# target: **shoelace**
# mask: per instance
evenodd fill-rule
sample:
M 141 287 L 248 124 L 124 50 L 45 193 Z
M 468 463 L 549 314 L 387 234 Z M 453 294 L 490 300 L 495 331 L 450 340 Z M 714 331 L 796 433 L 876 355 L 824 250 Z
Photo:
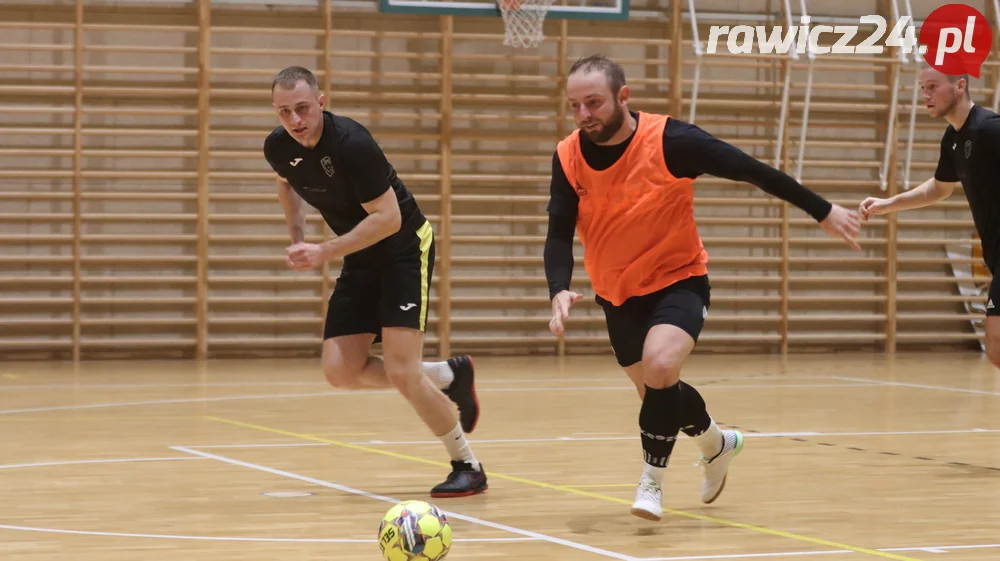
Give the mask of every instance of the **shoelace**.
M 640 495 L 644 498 L 652 500 L 655 500 L 657 491 L 660 491 L 660 487 L 656 483 L 652 481 L 643 481 L 640 486 Z
M 471 472 L 470 470 L 464 469 L 453 468 L 453 471 L 446 477 L 446 481 L 450 483 L 455 481 L 458 478 L 462 476 L 462 474 Z
M 648 503 L 655 504 L 659 502 L 659 498 L 656 492 L 652 489 L 646 487 L 640 494 L 638 501 Z

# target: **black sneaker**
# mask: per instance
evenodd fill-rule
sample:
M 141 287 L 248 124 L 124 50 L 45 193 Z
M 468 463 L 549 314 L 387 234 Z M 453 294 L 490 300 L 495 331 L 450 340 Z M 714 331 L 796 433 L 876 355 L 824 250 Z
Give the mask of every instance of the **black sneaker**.
M 479 470 L 475 470 L 470 463 L 459 461 L 452 461 L 451 464 L 453 469 L 444 482 L 431 489 L 431 498 L 450 498 L 471 496 L 486 491 L 488 487 L 486 475 L 481 464 Z
M 467 355 L 460 355 L 446 360 L 454 375 L 454 379 L 451 385 L 446 389 L 442 390 L 458 407 L 461 426 L 465 433 L 472 433 L 476 426 L 480 415 L 480 409 L 474 383 L 475 367 L 471 357 Z

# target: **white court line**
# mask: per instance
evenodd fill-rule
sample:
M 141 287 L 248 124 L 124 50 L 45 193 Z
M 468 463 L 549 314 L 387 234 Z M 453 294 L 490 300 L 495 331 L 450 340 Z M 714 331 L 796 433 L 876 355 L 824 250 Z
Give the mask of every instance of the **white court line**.
M 967 393 L 981 395 L 987 395 L 1000 396 L 1000 392 L 952 387 L 946 386 L 919 384 L 900 382 L 886 381 L 874 379 L 854 377 L 834 376 L 830 376 L 830 378 L 839 380 L 855 382 L 866 382 L 877 385 L 915 388 L 960 393 Z
M 189 540 L 259 542 L 353 543 L 376 543 L 374 539 L 273 538 L 171 535 L 86 531 L 6 525 L 0 525 L 0 529 L 48 533 L 116 537 Z M 397 501 L 333 484 L 325 484 L 312 479 L 234 460 L 210 454 L 199 454 L 190 447 L 171 447 L 197 456 L 150 458 L 129 458 L 0 465 L 0 469 L 24 468 L 68 465 L 162 461 L 192 461 L 213 459 L 274 473 L 380 500 Z M 761 558 L 794 556 L 843 554 L 852 552 L 845 550 L 809 551 L 717 555 L 644 558 L 640 559 L 620 556 L 614 558 L 636 561 L 688 561 Z M 877 551 L 890 552 L 907 552 L 916 551 L 934 553 L 946 553 L 953 550 L 1000 548 L 1000 543 L 994 544 L 981 544 L 895 548 L 882 548 Z M 542 537 L 529 536 L 519 538 L 458 538 L 455 542 L 507 542 L 552 541 Z M 522 534 L 526 532 L 487 522 L 489 526 Z M 482 521 L 448 512 L 446 515 L 476 523 Z M 289 446 L 327 446 L 320 443 L 285 444 Z M 275 446 L 270 445 L 221 445 L 217 447 L 228 447 Z
M 149 389 L 172 388 L 234 387 L 307 386 L 327 387 L 327 383 L 323 381 L 295 380 L 291 381 L 264 381 L 226 382 L 147 384 L 133 383 L 111 384 L 75 384 L 71 383 L 59 384 L 28 384 L 6 385 L 0 381 L 0 390 L 69 389 L 145 388 Z M 625 380 L 624 376 L 607 376 L 608 377 L 572 378 L 544 377 L 536 379 L 499 379 L 477 380 L 476 385 L 548 383 L 558 382 L 575 383 L 614 382 Z M 740 378 L 751 380 L 816 380 L 829 379 L 829 376 L 794 376 L 770 375 L 768 376 L 694 376 L 697 382 L 717 380 L 732 380 Z
M 887 435 L 928 435 L 951 434 L 986 433 L 995 433 L 1000 432 L 1000 429 L 971 428 L 971 429 L 935 430 L 911 431 L 883 431 L 861 432 L 833 432 L 801 433 L 802 435 L 821 436 L 864 436 Z M 773 436 L 792 436 L 796 436 L 795 432 L 784 434 L 774 432 Z M 752 433 L 743 435 L 746 436 L 772 436 L 767 434 L 763 433 Z
M 743 433 L 745 438 L 772 438 L 806 436 L 865 436 L 888 435 L 921 435 L 944 434 L 999 433 L 1000 429 L 980 429 L 976 428 L 965 430 L 900 431 L 848 432 L 786 432 L 764 433 Z M 587 437 L 579 437 L 559 436 L 561 437 L 510 439 L 469 439 L 470 443 L 480 444 L 499 443 L 583 442 L 598 441 L 628 441 L 639 440 L 639 436 Z M 440 441 L 421 440 L 403 441 L 370 440 L 366 441 L 349 442 L 354 445 L 422 445 L 439 443 Z M 688 437 L 682 433 L 678 436 L 683 439 Z
M 64 461 L 46 462 L 19 464 L 0 465 L 0 470 L 5 469 L 28 468 L 72 465 L 93 464 L 127 463 L 136 462 L 173 461 L 187 461 L 196 460 L 200 458 L 182 457 L 163 457 L 159 458 L 131 458 Z
M 119 537 L 189 540 L 223 541 L 278 542 L 341 543 L 377 543 L 377 539 L 319 539 L 297 538 L 269 538 L 202 536 L 168 535 L 70 530 L 7 525 L 0 525 L 0 529 L 49 533 Z M 128 458 L 67 461 L 0 465 L 0 469 L 30 468 L 56 466 L 90 464 L 101 464 L 164 461 L 203 461 L 210 458 L 187 456 L 152 458 Z M 520 538 L 478 538 L 456 539 L 455 542 L 507 542 L 540 541 L 536 538 L 522 537 Z
M 397 394 L 397 390 L 364 390 L 362 391 L 338 391 L 292 394 L 246 395 L 197 398 L 188 398 L 126 402 L 54 406 L 0 410 L 0 415 L 109 408 L 166 404 L 202 403 L 247 400 L 307 398 L 338 396 L 352 396 Z M 634 385 L 598 387 L 590 386 L 577 387 L 478 388 L 478 393 L 507 392 L 575 392 L 612 391 L 635 392 Z M 747 389 L 802 388 L 859 387 L 871 387 L 871 383 L 858 383 L 860 384 L 772 385 L 715 385 L 705 386 L 706 389 Z
M 90 404 L 41 407 L 17 409 L 0 410 L 0 415 L 27 413 L 61 411 L 79 410 L 149 405 L 195 403 L 245 400 L 298 398 L 309 397 L 318 397 L 336 395 L 347 395 L 351 392 L 323 392 L 321 393 L 271 395 L 249 395 L 208 398 L 192 398 L 161 400 Z M 389 389 L 383 393 L 390 393 Z
M 129 384 L 75 384 L 71 383 L 59 384 L 42 384 L 32 385 L 28 384 L 12 385 L 4 385 L 0 382 L 0 391 L 9 390 L 64 389 L 68 390 L 85 389 L 151 389 L 178 388 L 204 388 L 215 387 L 219 388 L 232 387 L 311 386 L 328 386 L 326 382 L 308 381 L 266 382 L 225 382 L 203 383 L 176 383 L 162 384 L 158 383 L 146 384 L 133 383 Z
M 570 382 L 575 383 L 629 381 L 620 370 L 620 374 L 611 376 L 566 378 L 543 376 L 530 379 L 501 379 L 477 380 L 475 384 L 494 383 L 537 383 Z M 696 384 L 707 381 L 724 380 L 740 381 L 745 380 L 818 380 L 827 379 L 826 375 L 782 375 L 743 375 L 727 376 L 723 375 L 713 376 L 706 376 L 694 375 L 690 377 L 692 384 Z
M 286 542 L 325 543 L 377 543 L 378 539 L 290 538 L 268 538 L 244 537 L 171 535 L 86 531 L 57 529 L 7 525 L 0 524 L 0 529 L 49 533 L 111 537 L 143 538 L 183 540 L 214 541 L 259 542 Z M 511 542 L 540 541 L 535 538 L 476 538 L 454 539 L 455 542 Z M 206 458 L 191 458 L 200 460 Z
M 744 433 L 744 438 L 774 438 L 808 436 L 819 437 L 842 436 L 893 436 L 955 434 L 982 434 L 1000 433 L 1000 429 L 971 428 L 973 429 L 910 431 L 833 432 L 805 431 L 796 432 Z M 640 437 L 626 436 L 584 437 L 559 436 L 553 437 L 510 439 L 483 439 L 469 438 L 469 443 L 480 444 L 503 443 L 567 442 L 612 441 L 627 441 L 638 440 Z M 327 446 L 331 444 L 310 442 L 294 442 L 290 443 L 267 443 L 190 445 L 186 448 L 203 450 L 214 449 L 228 449 L 282 447 L 304 447 Z M 403 441 L 369 440 L 348 442 L 353 445 L 415 445 L 436 444 L 441 441 L 419 440 Z M 684 439 L 688 437 L 682 433 L 678 437 Z
M 689 556 L 658 557 L 644 558 L 639 559 L 636 561 L 705 561 L 718 560 L 741 559 L 772 558 L 810 556 L 831 555 L 854 553 L 848 550 L 820 550 L 818 551 L 804 551 L 740 554 L 699 555 Z
M 878 551 L 891 552 L 916 551 L 937 552 L 945 552 L 953 550 L 982 549 L 1000 548 L 1000 543 L 996 543 L 994 544 L 979 544 L 963 545 L 941 546 L 910 547 L 908 548 L 889 548 L 881 549 Z M 931 551 L 933 550 L 941 550 L 939 551 Z
M 392 504 L 398 504 L 399 500 L 322 480 L 256 464 L 250 463 L 181 446 L 171 446 L 173 450 L 207 458 L 230 464 L 289 478 Z M 624 561 L 637 561 L 634 557 L 613 552 L 555 537 L 530 531 L 448 511 L 443 511 L 447 517 L 472 523 L 568 547 L 590 553 Z
M 854 552 L 847 550 L 818 550 L 816 551 L 800 551 L 761 553 L 684 556 L 640 558 L 635 561 L 701 561 L 733 559 L 774 558 L 796 556 L 807 556 L 826 555 L 849 554 Z M 896 552 L 922 552 L 943 554 L 955 550 L 1000 548 L 1000 544 L 978 544 L 974 545 L 932 546 L 897 548 L 882 548 L 874 550 L 887 553 Z
M 256 444 L 238 444 L 212 445 L 186 446 L 186 448 L 197 449 L 230 449 L 253 448 L 267 448 L 290 447 L 303 447 L 330 446 L 330 444 L 313 442 L 294 442 L 290 443 L 278 443 Z
M 751 389 L 755 388 L 768 389 L 793 388 L 834 388 L 869 387 L 876 384 L 864 382 L 856 383 L 840 383 L 792 384 L 707 384 L 698 387 L 706 389 Z M 589 391 L 622 390 L 635 391 L 635 387 L 631 385 L 615 385 L 617 386 L 561 387 L 533 388 L 529 387 L 509 388 L 485 388 L 478 391 L 485 392 L 513 392 L 522 391 L 526 392 L 565 391 Z

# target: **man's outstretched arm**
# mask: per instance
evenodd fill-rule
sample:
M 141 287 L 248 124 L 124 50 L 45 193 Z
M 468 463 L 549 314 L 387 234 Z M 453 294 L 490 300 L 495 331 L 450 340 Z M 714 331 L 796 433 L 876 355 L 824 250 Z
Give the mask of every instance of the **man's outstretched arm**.
M 789 175 L 750 156 L 738 148 L 715 137 L 695 125 L 671 119 L 667 125 L 664 135 L 664 150 L 667 167 L 676 177 L 696 178 L 704 174 L 752 184 L 769 194 L 796 206 L 814 218 L 829 235 L 842 238 L 855 249 L 861 249 L 854 240 L 860 229 L 860 221 L 857 214 L 831 202 L 804 186 Z

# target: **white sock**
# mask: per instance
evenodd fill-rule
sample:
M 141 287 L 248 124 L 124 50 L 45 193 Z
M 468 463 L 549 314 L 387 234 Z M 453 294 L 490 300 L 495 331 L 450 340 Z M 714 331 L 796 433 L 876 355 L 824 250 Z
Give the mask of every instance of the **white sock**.
M 713 418 L 708 428 L 701 434 L 697 436 L 691 437 L 698 445 L 701 450 L 703 457 L 709 460 L 712 459 L 722 451 L 724 443 L 724 437 Z
M 480 466 L 478 461 L 474 456 L 460 424 L 456 424 L 456 426 L 448 433 L 439 437 L 442 442 L 448 451 L 453 461 L 463 461 L 472 465 L 473 469 L 479 470 Z
M 644 474 L 655 481 L 658 485 L 662 487 L 664 477 L 666 469 L 665 467 L 661 468 L 661 467 L 652 466 L 648 464 L 644 464 Z
M 422 370 L 425 375 L 428 376 L 438 389 L 445 389 L 451 385 L 454 380 L 454 374 L 447 362 L 422 362 Z

